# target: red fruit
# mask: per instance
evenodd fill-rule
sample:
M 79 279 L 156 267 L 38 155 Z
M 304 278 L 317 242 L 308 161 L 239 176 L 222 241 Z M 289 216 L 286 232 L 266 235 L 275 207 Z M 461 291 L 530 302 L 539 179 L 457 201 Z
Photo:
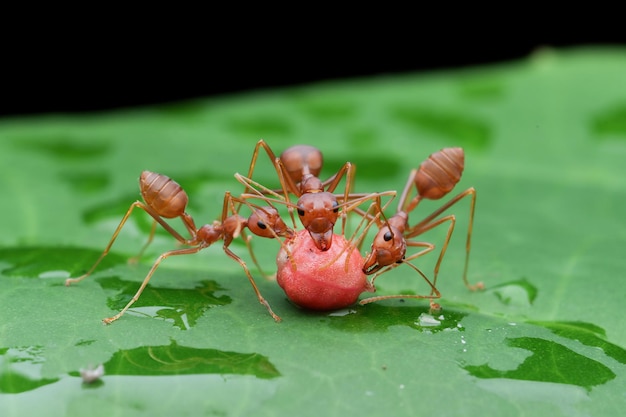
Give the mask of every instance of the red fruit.
M 342 235 L 334 235 L 332 244 L 329 250 L 321 251 L 316 247 L 307 230 L 301 230 L 285 243 L 287 251 L 282 247 L 277 257 L 277 282 L 283 289 L 290 300 L 299 306 L 313 310 L 330 310 L 342 308 L 352 305 L 357 301 L 360 294 L 365 291 L 373 291 L 373 288 L 362 271 L 363 259 L 357 248 L 350 247 L 341 254 L 333 263 L 329 265 L 349 243 Z

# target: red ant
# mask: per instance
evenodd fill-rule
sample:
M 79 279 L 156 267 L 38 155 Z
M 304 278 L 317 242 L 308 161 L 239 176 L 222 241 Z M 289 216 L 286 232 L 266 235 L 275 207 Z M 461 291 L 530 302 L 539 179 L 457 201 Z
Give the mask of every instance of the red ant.
M 360 301 L 361 304 L 391 298 L 430 298 L 432 310 L 439 310 L 440 306 L 432 300 L 441 296 L 436 287 L 438 272 L 454 229 L 456 218 L 453 214 L 437 218 L 445 211 L 467 195 L 471 197 L 468 232 L 466 243 L 466 255 L 463 276 L 464 284 L 471 290 L 484 289 L 482 281 L 473 285 L 468 282 L 467 275 L 476 196 L 476 190 L 471 187 L 457 195 L 414 226 L 409 226 L 408 219 L 409 215 L 418 205 L 422 199 L 438 200 L 448 194 L 460 180 L 464 166 L 464 152 L 462 148 L 446 148 L 431 155 L 418 168 L 411 171 L 404 189 L 400 197 L 396 214 L 385 220 L 382 210 L 375 217 L 365 213 L 380 227 L 371 246 L 371 253 L 366 257 L 363 267 L 363 272 L 368 275 L 375 274 L 371 281 L 372 285 L 378 276 L 402 264 L 407 264 L 421 274 L 431 287 L 431 295 L 399 295 L 371 297 Z M 447 234 L 435 266 L 432 282 L 415 266 L 409 262 L 435 249 L 432 243 L 410 240 L 446 222 L 449 222 Z M 419 252 L 406 256 L 407 246 L 424 248 Z M 408 197 L 414 185 L 417 190 L 417 195 L 409 201 Z M 378 217 L 383 217 L 383 222 Z
M 248 246 L 249 242 L 242 230 L 247 227 L 254 235 L 268 238 L 289 237 L 293 235 L 293 230 L 285 225 L 274 207 L 259 207 L 225 193 L 221 219 L 197 229 L 191 216 L 185 212 L 188 201 L 188 196 L 178 183 L 163 175 L 143 170 L 140 177 L 140 190 L 144 202 L 138 201 L 132 203 L 114 233 L 109 243 L 93 266 L 83 275 L 77 278 L 68 278 L 65 282 L 66 287 L 89 276 L 107 254 L 134 208 L 138 207 L 150 215 L 154 220 L 150 236 L 140 253 L 146 248 L 153 238 L 157 223 L 182 244 L 191 247 L 168 251 L 159 256 L 143 281 L 139 289 L 126 306 L 115 316 L 103 319 L 104 324 L 109 324 L 121 317 L 139 297 L 160 263 L 168 256 L 192 254 L 200 251 L 221 239 L 225 253 L 240 264 L 244 270 L 253 288 L 260 303 L 265 306 L 276 322 L 282 320 L 272 310 L 269 304 L 262 296 L 245 262 L 229 249 L 230 242 L 241 234 Z M 179 216 L 192 238 L 186 239 L 171 227 L 164 219 L 172 219 Z M 234 202 L 248 205 L 254 211 L 247 219 L 236 213 Z M 248 247 L 256 264 L 256 260 L 249 245 Z M 228 216 L 229 209 L 233 214 Z
M 305 229 L 307 229 L 317 248 L 323 251 L 328 250 L 332 244 L 333 229 L 339 215 L 339 204 L 336 197 L 333 193 L 345 175 L 346 183 L 342 201 L 347 202 L 351 197 L 350 190 L 353 180 L 354 172 L 353 165 L 348 161 L 332 176 L 323 182 L 318 178 L 323 162 L 322 154 L 316 147 L 305 145 L 296 145 L 286 149 L 278 158 L 262 138 L 257 143 L 252 158 L 248 174 L 246 178 L 251 180 L 260 148 L 264 149 L 271 161 L 278 175 L 285 199 L 289 203 L 289 191 L 298 198 L 295 208 Z M 244 182 L 245 187 L 244 194 L 253 188 Z M 287 204 L 289 208 L 290 215 L 293 219 L 292 204 Z M 343 226 L 345 229 L 345 217 L 343 217 Z

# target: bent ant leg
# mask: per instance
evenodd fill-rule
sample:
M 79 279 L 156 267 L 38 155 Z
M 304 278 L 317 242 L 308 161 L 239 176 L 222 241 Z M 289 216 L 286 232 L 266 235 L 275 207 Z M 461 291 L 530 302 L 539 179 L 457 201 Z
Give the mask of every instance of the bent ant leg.
M 65 285 L 70 286 L 71 284 L 79 282 L 91 275 L 96 268 L 109 252 L 116 239 L 132 212 L 136 207 L 142 209 L 151 216 L 154 220 L 153 230 L 147 242 L 141 252 L 146 248 L 151 241 L 155 227 L 157 222 L 181 243 L 188 242 L 167 223 L 149 206 L 139 201 L 135 201 L 129 208 L 114 232 L 108 244 L 100 256 L 88 271 L 84 274 L 76 278 L 69 278 L 65 280 Z
M 294 204 L 289 201 L 288 196 L 279 194 L 275 191 L 270 189 L 248 177 L 245 177 L 238 173 L 233 174 L 239 183 L 240 182 L 244 186 L 247 191 L 240 195 L 238 199 L 232 198 L 238 201 L 239 204 L 238 209 L 246 201 L 253 198 L 259 199 L 271 205 L 271 203 L 278 203 L 287 206 L 288 210 L 294 229 L 297 227 L 293 212 L 296 207 Z M 279 175 L 282 182 L 283 176 Z
M 269 313 L 276 322 L 280 322 L 282 319 L 278 315 L 274 313 L 270 305 L 261 294 L 245 262 L 229 249 L 225 243 L 223 248 L 226 254 L 234 260 L 240 264 L 249 280 L 257 297 L 259 302 L 264 306 L 265 306 Z
M 152 242 L 156 232 L 156 228 L 158 223 L 156 220 L 153 220 L 151 227 L 151 229 L 147 240 L 137 254 L 128 260 L 129 264 L 133 265 L 137 264 L 143 255 L 145 251 Z
M 414 295 L 410 294 L 384 295 L 372 297 L 359 301 L 363 305 L 369 303 L 386 299 L 399 298 L 408 298 L 429 299 L 431 312 L 441 310 L 439 305 L 432 300 L 442 297 L 436 286 L 436 278 L 431 281 L 420 269 L 411 263 L 411 261 L 424 255 L 430 252 L 434 249 L 434 245 L 427 242 L 422 242 L 406 241 L 407 246 L 425 248 L 418 252 L 407 257 L 400 262 L 388 266 L 374 275 L 371 280 L 372 287 L 375 288 L 375 280 L 381 275 L 402 265 L 407 265 L 416 271 L 424 279 L 431 289 L 430 295 Z
M 354 248 L 360 250 L 365 237 L 374 224 L 378 225 L 380 217 L 384 217 L 384 211 L 396 196 L 396 191 L 384 191 L 386 192 L 372 193 L 361 196 L 352 200 L 345 201 L 338 206 L 342 209 L 342 216 L 346 217 L 350 212 L 355 211 L 361 216 L 361 219 L 355 228 L 343 249 L 339 252 L 327 263 L 320 268 L 324 269 L 333 264 L 349 249 L 345 264 L 345 270 L 347 271 L 351 254 Z M 358 206 L 373 199 L 366 211 L 358 207 Z M 386 196 L 391 196 L 390 200 L 383 205 L 381 199 Z M 345 235 L 345 230 L 342 230 L 342 235 Z
M 243 230 L 243 227 L 239 232 L 243 241 L 245 243 L 251 258 L 261 274 L 263 276 L 267 279 L 271 279 L 269 275 L 265 274 L 256 257 L 253 250 L 251 243 L 252 236 L 248 236 Z M 229 208 L 233 215 L 237 215 L 238 213 L 234 203 L 235 201 L 240 205 L 245 204 L 250 207 L 254 210 L 248 202 L 234 197 L 228 192 L 225 195 L 224 203 L 223 212 Z
M 383 295 L 366 298 L 359 301 L 359 304 L 364 305 L 373 302 L 389 299 L 403 299 L 407 298 L 424 299 L 430 299 L 430 307 L 431 311 L 439 311 L 441 307 L 432 300 L 442 297 L 440 293 L 433 282 L 417 267 L 408 261 L 406 261 L 401 264 L 405 264 L 413 269 L 420 274 L 422 278 L 426 281 L 431 288 L 431 295 L 407 294 Z M 373 283 L 375 278 L 381 274 L 396 268 L 399 264 L 395 264 L 387 267 L 382 271 L 381 271 L 372 279 L 371 284 L 375 292 L 375 287 Z
M 252 178 L 261 147 L 265 151 L 279 177 L 280 184 L 283 192 L 286 198 L 289 190 L 295 195 L 299 195 L 297 186 L 291 179 L 282 163 L 269 146 L 262 138 L 257 143 L 253 152 L 252 159 L 250 163 L 247 178 Z M 245 187 L 244 194 L 249 192 L 252 188 Z
M 170 256 L 191 254 L 196 253 L 206 247 L 206 245 L 200 245 L 191 248 L 187 248 L 169 251 L 164 253 L 159 256 L 144 279 L 139 289 L 125 307 L 117 314 L 115 316 L 103 319 L 103 324 L 110 324 L 121 317 L 138 299 L 161 262 L 165 259 Z
M 327 187 L 327 192 L 334 192 L 340 181 L 345 175 L 346 181 L 343 195 L 344 203 L 350 199 L 350 193 L 354 179 L 354 166 L 350 162 L 346 162 L 337 172 L 332 178 Z M 344 234 L 347 220 L 346 216 L 342 215 L 342 234 Z
M 471 246 L 471 237 L 472 233 L 475 208 L 476 194 L 475 188 L 471 187 L 456 196 L 417 224 L 409 229 L 405 235 L 408 238 L 414 237 L 434 228 L 447 221 L 451 221 L 437 262 L 435 268 L 433 280 L 436 283 L 438 271 L 453 232 L 456 220 L 455 215 L 450 215 L 434 220 L 446 210 L 466 196 L 471 196 L 469 222 L 466 243 L 466 255 L 464 264 L 463 281 L 466 287 L 472 291 L 484 289 L 484 284 L 481 282 L 474 284 L 469 283 L 467 276 Z
M 221 223 L 224 229 L 223 234 L 223 250 L 228 256 L 240 264 L 249 280 L 260 303 L 265 306 L 269 313 L 276 322 L 280 322 L 281 318 L 273 312 L 270 305 L 261 294 L 255 281 L 246 264 L 242 259 L 229 249 L 233 239 L 239 235 L 243 227 L 247 226 L 249 228 L 248 220 L 243 219 L 236 211 L 234 207 L 234 202 L 241 204 L 245 204 L 256 210 L 253 205 L 243 199 L 234 197 L 228 192 L 225 193 L 224 204 L 222 214 Z M 271 226 L 269 228 L 274 237 L 279 238 Z M 229 207 L 234 215 L 227 217 Z M 256 260 L 250 246 L 249 247 L 253 260 Z M 233 230 L 233 222 L 236 223 Z M 264 210 L 259 207 L 258 210 Z M 261 268 L 257 263 L 257 267 Z
M 254 234 L 261 237 L 277 239 L 281 247 L 289 256 L 295 271 L 295 262 L 292 258 L 289 250 L 282 237 L 288 240 L 292 238 L 294 234 L 294 229 L 290 228 L 284 224 L 277 210 L 271 203 L 275 202 L 287 205 L 289 204 L 280 196 L 276 194 L 277 199 L 273 199 L 264 195 L 254 188 L 253 189 L 258 194 L 243 194 L 238 197 L 231 196 L 230 199 L 241 205 L 246 205 L 253 214 L 248 218 L 248 229 Z M 264 274 L 254 255 L 250 242 L 251 237 L 245 238 L 251 257 L 261 272 L 266 278 L 271 279 L 268 275 Z M 262 201 L 268 205 L 263 207 L 249 201 L 252 199 L 257 199 Z M 235 174 L 236 178 L 244 184 L 246 180 L 256 184 L 255 182 L 239 175 Z M 260 188 L 264 186 L 259 184 Z

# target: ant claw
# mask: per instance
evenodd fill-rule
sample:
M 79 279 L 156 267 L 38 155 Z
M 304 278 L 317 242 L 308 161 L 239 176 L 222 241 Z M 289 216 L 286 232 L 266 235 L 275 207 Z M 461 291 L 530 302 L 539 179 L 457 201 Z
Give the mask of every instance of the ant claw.
M 436 314 L 440 312 L 441 310 L 442 309 L 440 304 L 433 302 L 431 302 L 430 305 L 429 314 Z

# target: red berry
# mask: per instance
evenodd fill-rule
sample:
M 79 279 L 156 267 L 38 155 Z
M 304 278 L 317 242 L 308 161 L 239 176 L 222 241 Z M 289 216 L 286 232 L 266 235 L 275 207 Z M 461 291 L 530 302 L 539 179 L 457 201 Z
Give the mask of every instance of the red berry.
M 331 247 L 326 251 L 320 251 L 315 245 L 307 230 L 301 230 L 285 243 L 287 250 L 281 248 L 277 257 L 277 281 L 291 301 L 301 307 L 313 310 L 330 310 L 342 308 L 352 305 L 357 301 L 360 294 L 365 291 L 374 291 L 366 276 L 362 271 L 363 259 L 357 248 L 349 247 L 333 263 L 329 264 L 349 243 L 342 235 L 334 235 Z

